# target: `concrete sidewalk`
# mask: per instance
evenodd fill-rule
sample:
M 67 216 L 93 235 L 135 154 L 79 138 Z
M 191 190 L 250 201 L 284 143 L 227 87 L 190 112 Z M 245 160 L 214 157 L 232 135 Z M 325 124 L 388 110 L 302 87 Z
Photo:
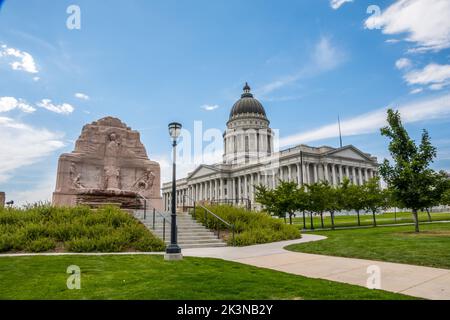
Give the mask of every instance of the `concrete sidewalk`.
M 191 249 L 183 249 L 183 255 L 188 256 L 217 258 L 280 271 L 312 278 L 318 278 L 362 286 L 366 286 L 369 277 L 368 266 L 377 266 L 381 272 L 381 289 L 388 291 L 429 299 L 444 300 L 450 300 L 450 270 L 402 264 L 359 259 L 338 257 L 292 252 L 283 249 L 286 245 L 322 240 L 326 237 L 310 234 L 303 234 L 302 239 L 238 248 L 234 247 Z

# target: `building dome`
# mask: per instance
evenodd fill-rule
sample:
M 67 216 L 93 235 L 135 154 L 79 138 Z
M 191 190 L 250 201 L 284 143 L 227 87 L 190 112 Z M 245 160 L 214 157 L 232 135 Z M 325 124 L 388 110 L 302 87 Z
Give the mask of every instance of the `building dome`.
M 251 91 L 251 89 L 247 82 L 243 89 L 243 93 L 240 98 L 233 106 L 230 113 L 230 120 L 235 117 L 240 115 L 247 114 L 257 114 L 266 118 L 266 114 L 263 106 L 258 100 L 254 98 L 253 94 L 249 91 Z

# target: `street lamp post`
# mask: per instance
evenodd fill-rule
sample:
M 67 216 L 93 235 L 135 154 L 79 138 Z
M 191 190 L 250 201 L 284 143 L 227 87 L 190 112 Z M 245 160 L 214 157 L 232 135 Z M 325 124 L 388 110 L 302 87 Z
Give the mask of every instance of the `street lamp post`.
M 172 222 L 171 223 L 171 241 L 170 245 L 166 249 L 165 260 L 181 260 L 182 258 L 181 248 L 177 245 L 177 235 L 176 212 L 176 152 L 177 140 L 180 136 L 182 125 L 178 123 L 174 122 L 169 124 L 169 133 L 172 139 L 173 155 L 173 161 L 172 184 L 171 211 Z

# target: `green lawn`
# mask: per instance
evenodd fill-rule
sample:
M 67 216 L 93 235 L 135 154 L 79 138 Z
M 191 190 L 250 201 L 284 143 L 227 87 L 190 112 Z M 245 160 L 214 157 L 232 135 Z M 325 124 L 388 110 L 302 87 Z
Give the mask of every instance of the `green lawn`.
M 376 214 L 377 225 L 409 223 L 413 223 L 412 215 L 411 212 L 398 212 L 396 214 L 392 213 Z M 335 216 L 335 226 L 340 227 L 357 226 L 357 214 L 348 216 L 347 215 Z M 364 226 L 371 226 L 373 223 L 373 219 L 371 214 L 361 213 L 360 217 L 361 225 Z M 450 213 L 431 213 L 432 221 L 442 221 L 446 220 L 450 221 Z M 293 223 L 303 228 L 303 215 L 297 215 L 297 217 L 293 219 Z M 313 224 L 315 229 L 321 228 L 321 223 L 320 216 L 313 216 Z M 426 212 L 419 212 L 419 222 L 428 222 L 428 216 Z M 325 228 L 331 228 L 331 217 L 324 217 L 324 224 Z M 306 216 L 306 228 L 310 230 L 311 226 L 309 213 Z
M 406 226 L 384 227 L 357 229 L 314 232 L 314 233 L 328 237 L 328 239 L 316 242 L 292 245 L 287 247 L 288 250 L 327 255 L 360 258 L 403 263 L 426 266 L 444 268 L 450 269 L 450 223 L 438 223 L 434 224 L 420 225 L 421 231 L 419 234 L 414 233 L 413 226 Z
M 187 258 L 180 262 L 165 262 L 162 256 L 139 256 L 125 255 L 123 256 L 64 256 L 8 257 L 0 258 L 0 299 L 185 299 L 204 300 L 227 299 L 412 299 L 407 296 L 324 280 L 312 279 L 270 270 L 215 259 Z M 81 269 L 81 290 L 68 290 L 66 286 L 67 277 L 66 270 L 69 265 L 78 265 Z

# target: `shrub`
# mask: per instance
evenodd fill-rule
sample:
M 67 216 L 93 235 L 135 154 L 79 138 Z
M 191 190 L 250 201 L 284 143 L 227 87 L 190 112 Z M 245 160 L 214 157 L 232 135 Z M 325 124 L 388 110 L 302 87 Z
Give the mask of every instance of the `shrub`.
M 47 238 L 39 238 L 39 239 L 28 242 L 26 246 L 27 251 L 34 252 L 44 252 L 49 251 L 55 249 L 56 245 L 55 241 L 51 239 Z
M 134 243 L 134 247 L 138 250 L 144 252 L 151 252 L 164 251 L 165 247 L 165 244 L 157 238 L 152 238 L 146 237 L 140 239 Z
M 261 212 L 250 211 L 240 208 L 224 205 L 218 205 L 216 206 L 206 207 L 211 211 L 224 220 L 234 225 L 235 231 L 235 245 L 240 246 L 267 243 L 277 241 L 288 240 L 300 238 L 300 231 L 295 226 L 287 225 L 280 221 L 273 218 L 268 214 Z M 198 207 L 195 213 L 191 212 L 199 222 L 211 229 L 217 229 L 217 219 L 212 218 L 209 214 L 205 217 L 205 210 Z M 225 224 L 219 222 L 219 228 L 222 230 L 229 229 Z M 228 235 L 227 240 L 228 244 L 232 245 L 232 237 Z
M 23 209 L 11 208 L 0 208 L 0 252 L 16 252 L 20 251 L 41 252 L 55 249 L 57 244 L 61 246 L 64 251 L 81 252 L 115 252 L 127 250 L 162 251 L 165 247 L 164 243 L 153 235 L 147 228 L 132 216 L 114 207 L 105 207 L 94 211 L 84 206 L 72 208 L 58 208 L 52 207 L 47 204 L 29 205 Z
M 94 240 L 86 238 L 79 238 L 68 241 L 66 244 L 67 251 L 80 253 L 85 252 L 91 252 L 95 251 L 96 247 L 94 241 Z

